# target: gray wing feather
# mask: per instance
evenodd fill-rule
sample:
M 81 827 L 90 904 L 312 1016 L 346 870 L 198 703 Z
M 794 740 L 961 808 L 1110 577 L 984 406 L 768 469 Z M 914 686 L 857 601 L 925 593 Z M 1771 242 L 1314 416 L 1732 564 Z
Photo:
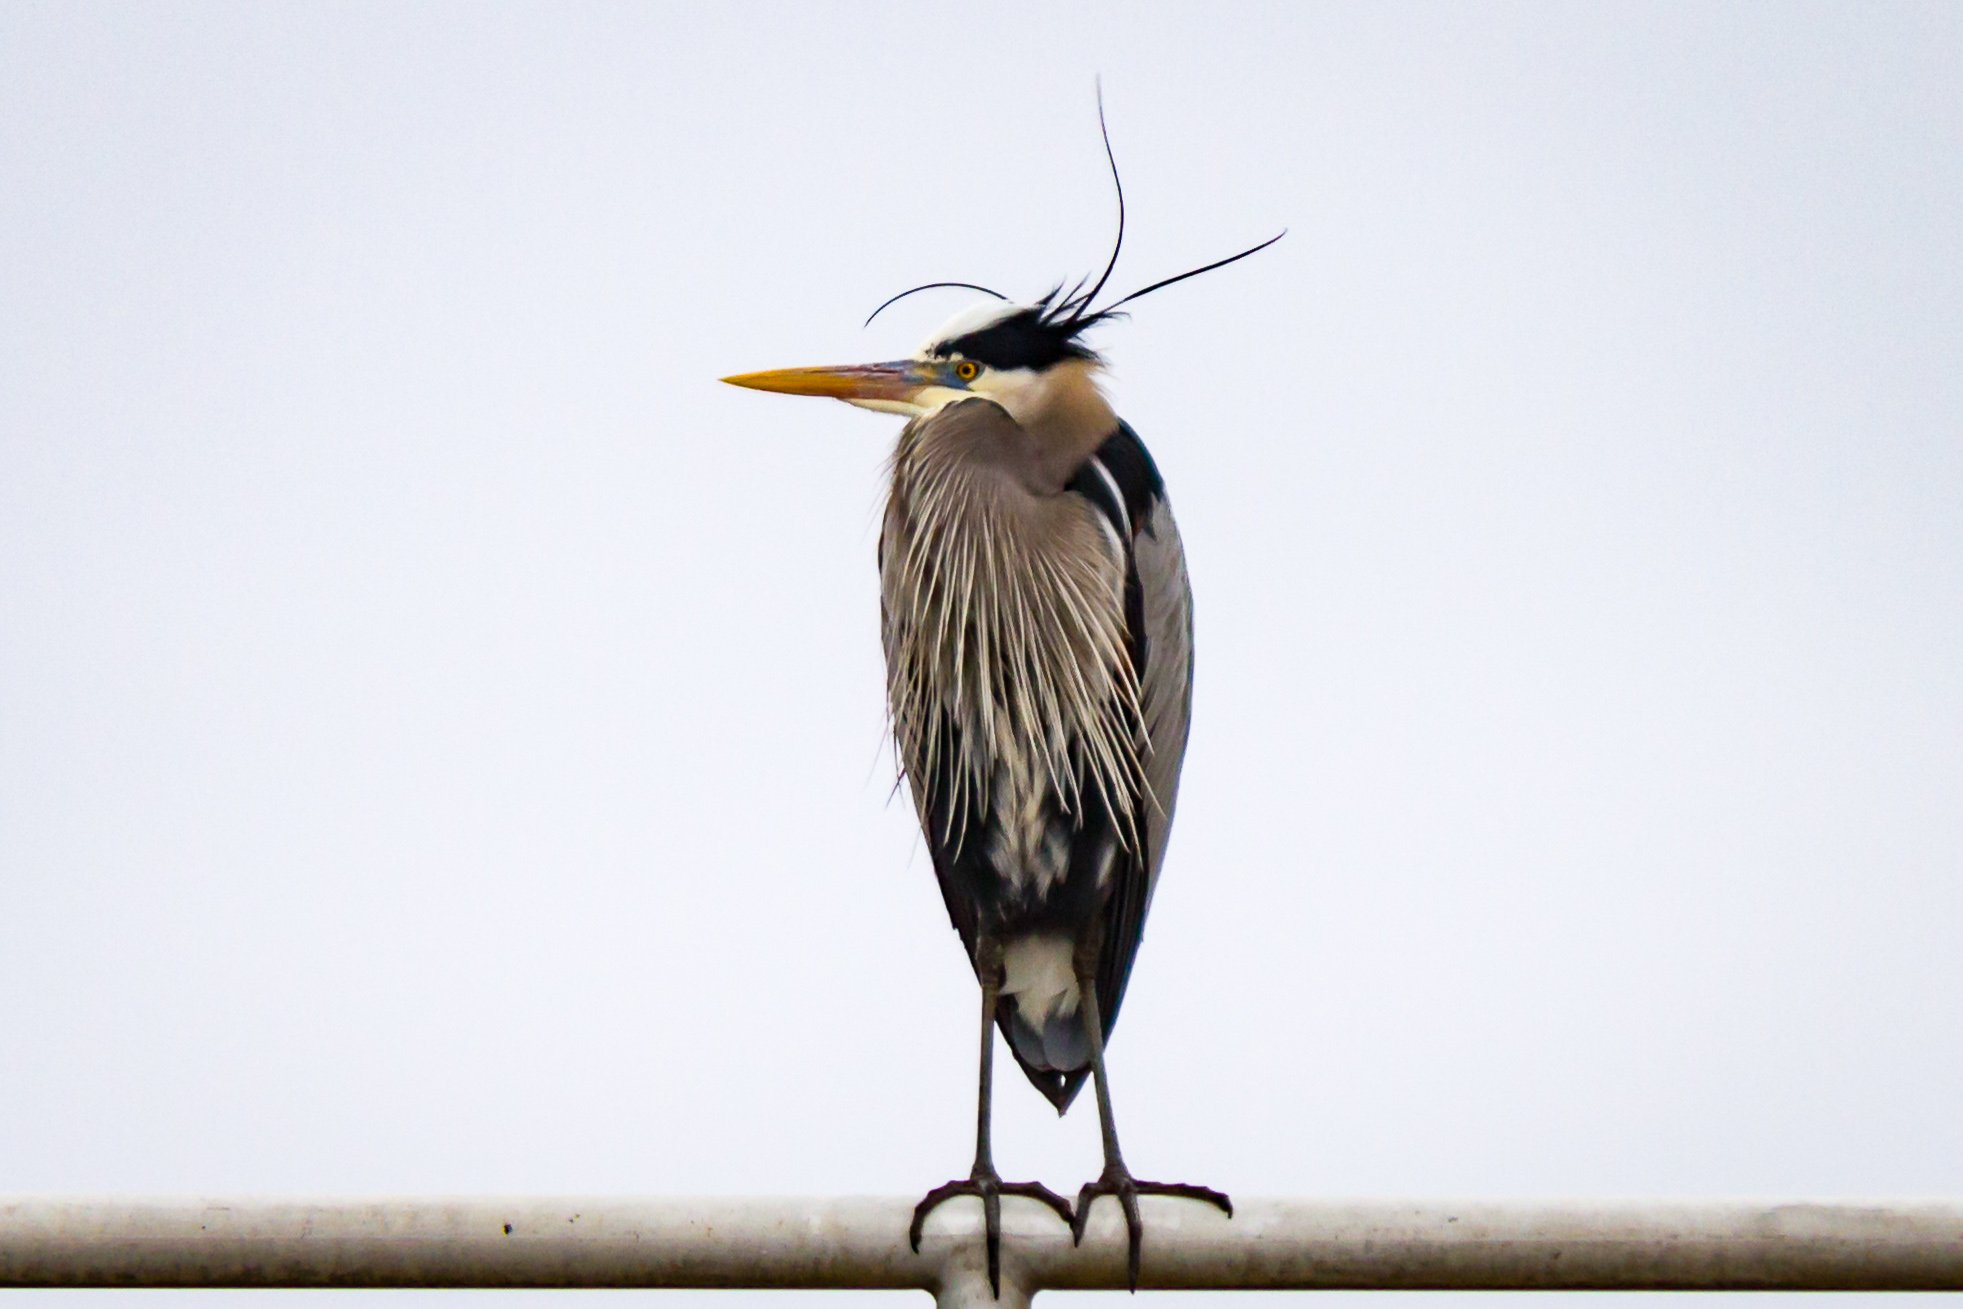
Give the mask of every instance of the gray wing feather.
M 1192 601 L 1179 534 L 1168 503 L 1161 497 L 1132 545 L 1138 575 L 1146 637 L 1144 667 L 1140 672 L 1141 711 L 1149 748 L 1144 759 L 1144 776 L 1149 789 L 1144 867 L 1123 860 L 1108 911 L 1097 979 L 1098 1000 L 1107 1039 L 1113 1028 L 1143 934 L 1144 925 L 1163 861 L 1177 797 L 1180 772 L 1187 741 L 1192 684 Z M 1080 1071 L 1066 1087 L 1065 1100 L 1083 1079 Z
M 1146 909 L 1157 881 L 1172 820 L 1189 729 L 1193 669 L 1192 600 L 1181 539 L 1168 501 L 1160 499 L 1133 545 L 1142 595 L 1147 641 L 1147 664 L 1141 679 L 1141 706 L 1150 749 L 1145 761 L 1145 776 L 1151 791 L 1147 836 L 1149 861 Z

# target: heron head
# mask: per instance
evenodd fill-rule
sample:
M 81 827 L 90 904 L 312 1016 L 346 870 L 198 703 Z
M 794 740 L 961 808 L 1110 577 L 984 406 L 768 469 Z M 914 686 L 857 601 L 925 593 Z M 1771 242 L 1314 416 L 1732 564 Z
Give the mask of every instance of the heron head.
M 776 370 L 730 376 L 721 380 L 750 389 L 835 398 L 863 408 L 913 417 L 927 416 L 960 399 L 980 398 L 996 402 L 1025 428 L 1040 429 L 1051 413 L 1093 405 L 1108 412 L 1095 381 L 1102 359 L 1081 340 L 1081 334 L 1105 316 L 1087 313 L 1054 293 L 1031 305 L 984 302 L 958 314 L 934 332 L 910 358 L 874 364 Z
M 1099 122 L 1118 206 L 1118 229 L 1109 258 L 1094 282 L 1085 277 L 1066 293 L 1060 285 L 1034 304 L 1015 304 L 1000 293 L 971 282 L 937 281 L 914 287 L 888 299 L 866 320 L 868 324 L 890 305 L 916 293 L 941 288 L 964 288 L 988 294 L 1000 303 L 979 305 L 951 319 L 910 359 L 868 365 L 774 370 L 724 377 L 724 382 L 753 389 L 836 398 L 864 408 L 916 418 L 932 414 L 955 400 L 979 397 L 994 401 L 1034 435 L 1079 436 L 1088 422 L 1102 435 L 1116 422 L 1095 381 L 1101 358 L 1079 339 L 1088 328 L 1117 316 L 1121 306 L 1163 288 L 1246 258 L 1280 239 L 1280 235 L 1224 259 L 1152 283 L 1099 309 L 1094 306 L 1116 265 L 1126 231 L 1124 198 L 1099 92 Z

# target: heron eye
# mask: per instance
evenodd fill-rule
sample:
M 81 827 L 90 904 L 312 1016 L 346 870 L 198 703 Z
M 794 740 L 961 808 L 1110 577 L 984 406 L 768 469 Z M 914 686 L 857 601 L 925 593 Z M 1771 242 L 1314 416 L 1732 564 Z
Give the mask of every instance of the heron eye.
M 953 370 L 956 377 L 963 382 L 971 382 L 977 378 L 981 370 L 981 365 L 971 360 L 963 360 L 956 363 Z

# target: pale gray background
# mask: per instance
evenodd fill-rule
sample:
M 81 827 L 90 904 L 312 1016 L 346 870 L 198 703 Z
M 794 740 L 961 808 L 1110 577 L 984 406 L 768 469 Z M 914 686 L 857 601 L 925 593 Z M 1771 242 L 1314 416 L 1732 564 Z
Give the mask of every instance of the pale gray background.
M 1100 72 L 1133 212 L 1118 291 L 1292 230 L 1258 259 L 1139 303 L 1134 321 L 1101 331 L 1119 405 L 1159 456 L 1188 539 L 1200 623 L 1196 723 L 1171 859 L 1113 1052 L 1119 1121 L 1139 1172 L 1258 1193 L 1344 1196 L 1963 1194 L 1963 9 L 1954 4 L 1079 8 L 788 6 L 715 14 L 643 6 L 15 4 L 0 9 L 0 1182 L 8 1192 L 917 1193 L 969 1163 L 974 994 L 884 747 L 872 544 L 893 419 L 718 386 L 727 371 L 900 355 L 967 297 L 916 298 L 862 332 L 869 308 L 910 283 L 958 276 L 1026 295 L 1102 264 L 1113 222 L 1091 91 Z M 1065 1121 L 1010 1081 L 997 1118 L 1003 1170 L 1071 1189 L 1097 1168 L 1089 1101 Z

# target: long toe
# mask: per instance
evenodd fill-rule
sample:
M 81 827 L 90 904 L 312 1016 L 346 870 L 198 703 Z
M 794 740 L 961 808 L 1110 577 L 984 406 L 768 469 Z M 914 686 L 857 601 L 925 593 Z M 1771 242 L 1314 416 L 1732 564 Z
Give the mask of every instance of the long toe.
M 1069 1202 L 1037 1182 L 1005 1183 L 991 1175 L 976 1175 L 964 1180 L 954 1180 L 933 1189 L 916 1206 L 909 1229 L 909 1245 L 918 1254 L 927 1215 L 945 1201 L 961 1196 L 971 1196 L 981 1199 L 983 1208 L 986 1261 L 992 1297 L 1000 1299 L 1000 1249 L 1001 1241 L 1000 1196 L 1005 1195 L 1023 1196 L 1044 1203 L 1068 1224 L 1073 1217 Z
M 1074 1215 L 1070 1202 L 1054 1191 L 1040 1183 L 1030 1182 L 1026 1183 L 1000 1183 L 1000 1194 L 1018 1196 L 1038 1201 L 1052 1210 L 1066 1224 L 1074 1224 Z
M 919 1252 L 925 1221 L 930 1212 L 944 1202 L 955 1197 L 980 1194 L 979 1185 L 975 1180 L 954 1180 L 930 1190 L 916 1206 L 909 1228 L 909 1243 L 915 1253 Z
M 1230 1219 L 1234 1213 L 1230 1197 L 1221 1191 L 1195 1184 L 1136 1181 L 1134 1185 L 1139 1195 L 1159 1195 L 1197 1200 L 1218 1207 Z
M 1127 1227 L 1127 1273 L 1129 1289 L 1135 1293 L 1139 1284 L 1142 1260 L 1143 1223 L 1137 1200 L 1140 1195 L 1158 1195 L 1195 1200 L 1214 1205 L 1232 1218 L 1232 1202 L 1225 1193 L 1194 1184 L 1139 1181 L 1121 1167 L 1108 1168 L 1100 1178 L 1084 1186 L 1079 1195 L 1077 1209 L 1072 1225 L 1073 1241 L 1080 1244 L 1087 1226 L 1093 1201 L 1098 1195 L 1108 1195 L 1118 1199 Z

